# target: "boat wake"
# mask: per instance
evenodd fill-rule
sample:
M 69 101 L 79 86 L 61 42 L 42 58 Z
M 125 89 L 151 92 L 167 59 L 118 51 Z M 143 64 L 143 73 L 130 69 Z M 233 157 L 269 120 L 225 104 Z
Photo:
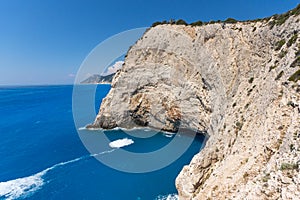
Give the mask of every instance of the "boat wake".
M 119 148 L 127 146 L 132 144 L 135 142 L 131 139 L 125 138 L 121 139 L 119 139 L 109 143 L 109 146 L 113 148 Z
M 67 165 L 85 159 L 113 152 L 116 149 L 112 149 L 112 150 L 105 151 L 95 154 L 84 156 L 71 160 L 64 162 L 59 163 L 52 166 L 42 171 L 27 177 L 19 178 L 16 179 L 3 182 L 0 182 L 0 199 L 5 199 L 10 200 L 20 198 L 25 198 L 30 196 L 35 192 L 39 190 L 45 184 L 45 180 L 43 178 L 48 172 L 53 170 L 59 167 Z

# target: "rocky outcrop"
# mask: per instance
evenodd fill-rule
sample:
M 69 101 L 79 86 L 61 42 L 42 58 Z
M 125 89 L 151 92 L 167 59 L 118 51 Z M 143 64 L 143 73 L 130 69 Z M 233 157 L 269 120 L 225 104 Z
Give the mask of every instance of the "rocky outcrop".
M 95 74 L 89 77 L 80 83 L 83 84 L 111 84 L 113 78 L 115 74 L 113 74 L 115 73 L 104 76 L 97 74 Z
M 111 90 L 103 101 L 98 115 L 92 127 L 113 128 L 117 126 L 128 128 L 139 126 L 148 126 L 175 132 L 180 128 L 187 128 L 199 131 L 205 131 L 209 138 L 204 149 L 194 157 L 189 165 L 184 167 L 176 180 L 176 186 L 181 199 L 297 199 L 300 195 L 300 177 L 299 173 L 300 153 L 300 99 L 299 66 L 299 56 L 300 42 L 298 38 L 300 15 L 294 14 L 279 23 L 272 18 L 254 22 L 240 22 L 233 24 L 210 24 L 198 27 L 179 25 L 159 25 L 149 29 L 128 52 L 124 66 L 114 77 Z
M 196 66 L 193 59 L 197 52 L 190 53 L 194 46 L 193 38 L 185 34 L 185 28 L 193 32 L 193 28 L 183 27 L 178 27 L 178 31 L 174 30 L 172 26 L 163 26 L 149 30 L 129 51 L 122 70 L 116 74 L 112 84 L 112 89 L 103 102 L 98 116 L 93 126 L 105 128 L 113 128 L 117 126 L 121 127 L 130 128 L 137 126 L 146 126 L 158 128 L 167 131 L 176 132 L 179 127 L 205 131 L 209 124 L 211 112 L 210 102 L 208 90 L 211 86 L 207 84 L 201 74 L 200 68 Z M 174 42 L 168 40 L 175 38 Z

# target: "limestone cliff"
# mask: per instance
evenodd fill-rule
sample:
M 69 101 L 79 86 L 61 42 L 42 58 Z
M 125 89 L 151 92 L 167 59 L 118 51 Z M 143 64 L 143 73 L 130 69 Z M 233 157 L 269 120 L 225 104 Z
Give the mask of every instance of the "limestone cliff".
M 300 105 L 299 59 L 300 41 L 298 35 L 300 28 L 300 16 L 298 12 L 287 16 L 284 20 L 274 18 L 251 22 L 240 22 L 232 24 L 208 24 L 204 26 L 167 25 L 159 25 L 149 29 L 129 50 L 123 68 L 114 77 L 111 90 L 103 101 L 98 115 L 92 127 L 113 128 L 117 126 L 129 128 L 136 126 L 148 126 L 176 132 L 179 128 L 187 128 L 199 131 L 205 131 L 209 138 L 204 149 L 192 159 L 191 163 L 183 168 L 176 181 L 180 199 L 297 199 L 300 195 L 300 176 L 299 172 L 300 156 Z

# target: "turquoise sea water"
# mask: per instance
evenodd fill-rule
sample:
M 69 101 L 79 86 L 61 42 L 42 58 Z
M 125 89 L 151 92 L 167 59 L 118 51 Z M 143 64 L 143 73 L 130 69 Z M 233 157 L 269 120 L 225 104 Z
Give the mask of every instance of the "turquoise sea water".
M 200 136 L 196 137 L 189 149 L 178 159 L 170 165 L 157 171 L 145 173 L 128 173 L 119 171 L 103 164 L 86 150 L 79 137 L 73 121 L 72 108 L 72 92 L 73 86 L 24 86 L 22 87 L 0 87 L 0 199 L 102 199 L 106 200 L 123 199 L 165 199 L 176 193 L 175 184 L 175 179 L 184 165 L 189 163 L 194 154 L 200 151 L 204 138 Z M 125 138 L 132 139 L 134 143 L 119 149 L 112 148 L 107 144 L 98 144 L 104 148 L 97 156 L 109 158 L 122 150 L 133 152 L 150 152 L 162 148 L 174 138 L 161 133 L 145 138 L 139 138 L 120 130 L 103 132 L 95 131 L 83 131 L 88 135 L 104 134 L 112 141 Z M 100 85 L 97 90 L 95 110 L 99 109 L 100 102 L 110 89 L 110 85 Z M 146 130 L 134 130 L 135 134 L 143 134 Z M 122 161 L 124 165 L 130 165 L 131 161 L 126 159 Z M 182 134 L 182 138 L 190 136 Z M 89 90 L 89 86 L 82 86 Z

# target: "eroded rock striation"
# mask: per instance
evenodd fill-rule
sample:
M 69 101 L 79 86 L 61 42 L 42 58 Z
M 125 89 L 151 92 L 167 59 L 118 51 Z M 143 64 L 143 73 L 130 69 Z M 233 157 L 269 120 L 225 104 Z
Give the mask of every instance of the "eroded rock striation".
M 103 101 L 98 115 L 92 127 L 113 128 L 118 126 L 128 128 L 139 126 L 147 126 L 175 132 L 181 127 L 206 132 L 209 138 L 204 149 L 192 159 L 191 163 L 183 168 L 176 180 L 176 185 L 180 199 L 297 199 L 300 195 L 300 83 L 299 78 L 300 16 L 296 13 L 279 23 L 273 18 L 252 22 L 240 22 L 232 24 L 208 24 L 204 26 L 159 25 L 149 29 L 129 50 L 123 67 L 114 77 L 111 90 Z

